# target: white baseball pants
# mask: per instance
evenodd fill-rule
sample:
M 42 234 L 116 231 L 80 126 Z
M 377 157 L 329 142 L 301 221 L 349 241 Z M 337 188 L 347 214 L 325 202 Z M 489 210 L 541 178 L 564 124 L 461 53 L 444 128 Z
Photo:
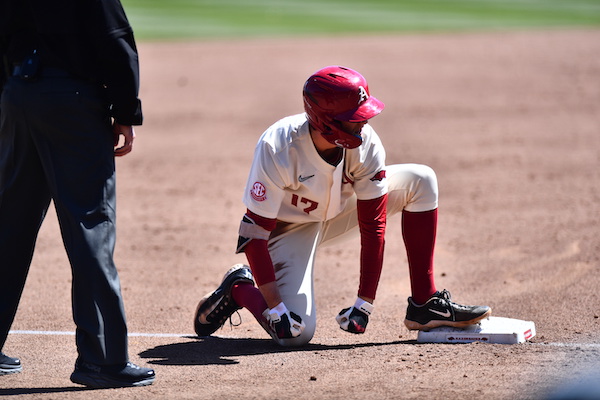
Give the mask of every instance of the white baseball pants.
M 308 343 L 313 337 L 316 327 L 316 312 L 313 276 L 314 264 L 317 248 L 324 245 L 335 244 L 359 235 L 357 213 L 356 196 L 352 196 L 343 211 L 332 219 L 324 222 L 306 223 L 278 223 L 276 228 L 271 234 L 268 246 L 273 263 L 279 291 L 287 308 L 300 316 L 306 325 L 304 332 L 298 338 L 286 339 L 279 339 L 278 343 L 283 346 L 298 346 Z M 417 164 L 398 164 L 386 167 L 386 173 L 388 184 L 388 202 L 387 213 L 388 217 L 406 210 L 413 212 L 421 212 L 435 209 L 438 205 L 438 187 L 435 172 L 428 166 Z

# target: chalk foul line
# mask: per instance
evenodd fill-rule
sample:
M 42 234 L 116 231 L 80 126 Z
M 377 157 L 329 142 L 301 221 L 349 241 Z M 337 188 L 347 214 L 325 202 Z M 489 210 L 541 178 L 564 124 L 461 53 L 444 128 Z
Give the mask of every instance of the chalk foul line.
M 563 343 L 559 342 L 557 343 L 551 342 L 537 343 L 527 342 L 524 344 L 535 346 L 552 346 L 574 348 L 579 348 L 600 349 L 600 343 Z M 72 336 L 76 335 L 74 331 L 46 331 L 24 330 L 11 330 L 8 334 L 37 335 L 52 335 L 61 336 L 59 335 Z M 185 334 L 171 333 L 133 333 L 128 333 L 128 337 L 143 337 L 166 338 L 182 338 L 196 336 L 192 333 Z
M 45 331 L 23 330 L 10 330 L 9 334 L 37 335 L 54 335 L 58 336 L 62 335 L 69 336 L 74 336 L 76 332 L 72 331 Z M 177 338 L 189 336 L 193 336 L 193 334 L 187 334 L 165 333 L 135 333 L 131 332 L 133 333 L 128 333 L 128 337 L 168 337 Z

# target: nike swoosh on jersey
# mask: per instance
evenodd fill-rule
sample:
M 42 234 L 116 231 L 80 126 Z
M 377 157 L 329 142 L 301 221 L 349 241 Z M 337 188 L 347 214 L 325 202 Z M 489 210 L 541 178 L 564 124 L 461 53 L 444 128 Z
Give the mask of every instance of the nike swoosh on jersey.
M 437 311 L 439 310 L 429 309 L 429 311 L 439 315 L 443 317 L 448 318 L 452 315 L 451 314 L 449 310 L 444 311 L 446 312 Z
M 299 182 L 303 182 L 315 176 L 314 173 L 313 175 L 305 176 L 299 175 L 298 180 Z

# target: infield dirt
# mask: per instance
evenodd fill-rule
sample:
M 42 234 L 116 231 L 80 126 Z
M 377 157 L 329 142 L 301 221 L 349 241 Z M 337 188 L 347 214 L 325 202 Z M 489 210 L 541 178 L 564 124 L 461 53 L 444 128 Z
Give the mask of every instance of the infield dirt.
M 118 243 L 116 251 L 131 334 L 130 347 L 132 361 L 155 368 L 158 378 L 153 386 L 132 389 L 84 390 L 68 381 L 76 355 L 73 335 L 12 333 L 3 351 L 21 358 L 25 369 L 19 374 L 0 377 L 0 395 L 29 399 L 309 399 L 418 398 L 539 399 L 576 378 L 586 377 L 600 368 L 600 131 L 600 30 L 552 31 L 477 34 L 380 36 L 139 44 L 145 124 L 138 128 L 134 152 L 118 161 Z M 387 104 L 385 111 L 371 122 L 386 146 L 388 164 L 414 162 L 430 165 L 436 170 L 441 190 L 435 276 L 438 288 L 448 288 L 458 303 L 491 305 L 494 315 L 535 321 L 537 334 L 531 342 L 517 345 L 463 344 L 416 344 L 416 335 L 402 326 L 410 284 L 398 218 L 389 221 L 384 269 L 371 322 L 364 336 L 341 332 L 333 317 L 354 301 L 358 283 L 358 241 L 321 250 L 315 270 L 318 325 L 312 344 L 300 349 L 282 349 L 273 344 L 247 311 L 240 311 L 241 325 L 226 326 L 211 338 L 194 338 L 192 319 L 197 301 L 217 286 L 228 267 L 245 259 L 234 253 L 239 222 L 244 211 L 241 198 L 256 139 L 276 119 L 302 111 L 301 88 L 308 75 L 329 64 L 342 64 L 365 74 L 372 93 Z M 12 330 L 73 332 L 70 306 L 70 272 L 53 210 L 43 225 L 28 282 Z

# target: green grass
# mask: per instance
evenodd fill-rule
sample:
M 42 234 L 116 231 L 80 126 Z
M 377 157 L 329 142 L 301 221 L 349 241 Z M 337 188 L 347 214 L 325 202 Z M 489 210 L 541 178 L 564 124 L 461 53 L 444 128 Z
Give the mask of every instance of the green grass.
M 557 27 L 600 27 L 600 0 L 371 0 L 121 0 L 138 39 L 149 39 L 153 40 L 201 38 L 319 35 L 409 32 L 488 30 Z

